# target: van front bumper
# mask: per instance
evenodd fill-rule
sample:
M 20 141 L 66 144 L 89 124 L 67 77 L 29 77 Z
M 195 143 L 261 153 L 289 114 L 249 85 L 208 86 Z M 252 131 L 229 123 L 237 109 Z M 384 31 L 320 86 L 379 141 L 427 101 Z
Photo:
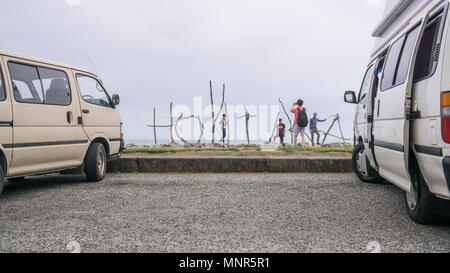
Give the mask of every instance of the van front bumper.
M 450 192 L 450 157 L 445 157 L 443 160 L 443 168 L 447 184 Z

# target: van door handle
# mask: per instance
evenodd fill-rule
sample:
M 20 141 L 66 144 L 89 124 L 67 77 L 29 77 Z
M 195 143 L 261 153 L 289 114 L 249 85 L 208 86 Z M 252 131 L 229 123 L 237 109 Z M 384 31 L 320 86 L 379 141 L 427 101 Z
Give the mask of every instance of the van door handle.
M 83 108 L 82 113 L 87 114 L 91 111 L 88 111 L 90 110 L 84 109 Z
M 69 111 L 67 113 L 67 121 L 70 125 L 72 122 L 72 113 L 73 112 Z

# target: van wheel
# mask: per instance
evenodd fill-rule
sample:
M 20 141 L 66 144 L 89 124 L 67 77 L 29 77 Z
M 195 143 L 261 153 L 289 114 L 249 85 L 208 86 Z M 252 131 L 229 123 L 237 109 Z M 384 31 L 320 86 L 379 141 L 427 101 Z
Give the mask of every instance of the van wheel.
M 417 163 L 417 161 L 411 171 L 411 178 L 413 193 L 405 192 L 405 200 L 408 213 L 409 217 L 415 222 L 419 224 L 426 225 L 434 224 L 438 221 L 439 217 L 439 203 L 444 202 L 439 200 L 430 192 Z
M 5 179 L 3 169 L 1 165 L 0 168 L 0 194 L 2 193 L 5 183 Z
M 353 168 L 356 174 L 361 181 L 368 183 L 375 183 L 379 184 L 381 183 L 385 183 L 384 179 L 380 177 L 377 171 L 371 167 L 366 154 L 364 147 L 364 143 L 360 142 L 355 148 L 352 156 Z
M 100 181 L 104 178 L 106 171 L 106 163 L 107 165 L 106 156 L 106 151 L 104 146 L 100 143 L 93 143 L 88 150 L 85 160 L 85 171 L 88 182 L 96 182 Z

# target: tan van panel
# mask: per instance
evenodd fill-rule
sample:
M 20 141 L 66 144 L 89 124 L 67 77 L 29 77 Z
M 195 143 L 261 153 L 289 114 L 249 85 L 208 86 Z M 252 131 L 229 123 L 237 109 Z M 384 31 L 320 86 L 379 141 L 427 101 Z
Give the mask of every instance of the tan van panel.
M 82 164 L 88 144 L 88 140 L 77 118 L 80 114 L 79 104 L 76 87 L 72 78 L 72 72 L 68 69 L 7 57 L 4 61 L 8 68 L 7 73 L 13 87 L 12 96 L 12 104 L 14 115 L 13 136 L 14 134 L 13 157 L 10 169 L 10 175 L 24 175 L 76 167 Z M 61 80 L 64 80 L 64 84 L 70 93 L 70 101 L 66 104 L 53 105 L 50 98 L 56 97 L 51 93 L 55 90 L 61 90 Z M 32 81 L 34 75 L 33 68 L 37 67 L 48 73 L 55 73 L 55 78 L 49 78 L 45 85 L 42 73 L 37 73 L 41 79 L 41 85 L 38 80 Z M 35 95 L 41 93 L 42 98 Z M 16 71 L 12 76 L 11 70 Z M 59 86 L 59 89 L 52 86 Z M 28 94 L 33 91 L 32 95 Z
M 12 123 L 13 119 L 12 114 L 11 97 L 7 84 L 8 81 L 5 81 L 5 76 L 4 65 L 2 61 L 2 57 L 0 55 L 0 92 L 3 94 L 0 94 L 0 148 L 6 158 L 7 164 L 8 166 L 11 161 L 13 149 L 9 146 L 13 143 L 12 132 Z M 8 170 L 4 170 L 5 172 Z
M 97 92 L 92 85 L 98 84 L 98 88 L 103 89 L 105 94 L 99 94 L 98 96 L 108 100 L 111 99 L 109 95 L 100 82 L 95 76 L 79 71 L 73 71 L 73 75 L 79 89 L 79 98 L 82 116 L 83 129 L 91 141 L 95 139 L 96 137 L 105 136 L 110 144 L 110 154 L 115 154 L 119 153 L 120 145 L 120 125 L 122 121 L 118 110 L 110 106 L 105 104 L 106 100 L 102 102 L 106 105 L 98 105 L 99 99 L 95 97 Z

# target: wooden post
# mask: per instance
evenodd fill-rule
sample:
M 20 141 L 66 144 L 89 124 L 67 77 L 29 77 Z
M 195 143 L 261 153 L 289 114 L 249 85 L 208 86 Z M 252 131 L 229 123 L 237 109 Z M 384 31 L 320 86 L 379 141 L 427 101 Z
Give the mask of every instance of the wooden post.
M 154 108 L 153 111 L 153 124 L 154 136 L 154 140 L 156 146 L 157 144 L 156 128 L 156 108 Z
M 210 81 L 210 99 L 211 103 L 212 119 L 211 118 L 212 124 L 212 142 L 210 143 L 214 144 L 215 142 L 215 126 L 214 119 L 215 121 L 214 105 L 213 96 L 212 81 Z
M 221 105 L 216 117 L 214 110 L 213 90 L 212 85 L 212 81 L 210 81 L 210 97 L 211 101 L 212 119 L 212 144 L 216 143 L 215 142 L 215 129 L 217 120 L 223 108 L 225 101 L 225 89 L 226 87 L 224 83 L 223 85 L 222 100 Z
M 170 129 L 171 143 L 175 143 L 173 135 L 173 102 L 171 102 L 170 105 Z
M 231 134 L 230 127 L 230 121 L 227 107 L 227 103 L 225 101 L 225 112 L 227 116 L 227 143 L 229 146 L 230 142 L 230 132 Z
M 322 146 L 324 144 L 326 139 L 332 128 L 337 120 L 337 117 L 339 116 L 335 117 L 327 132 L 325 133 L 324 138 L 322 142 Z
M 289 129 L 291 136 L 291 145 L 295 144 L 293 143 L 294 139 L 293 130 L 293 126 L 291 118 L 289 116 L 283 103 L 281 100 L 282 99 L 279 99 L 279 103 L 280 103 L 283 109 L 286 116 L 287 117 L 290 124 L 290 129 Z
M 245 111 L 245 115 L 241 117 L 238 118 L 240 119 L 244 117 L 245 117 L 246 123 L 246 132 L 248 145 L 250 145 L 249 132 L 249 126 L 248 128 L 250 118 L 252 117 L 256 117 L 256 115 L 250 115 L 250 114 L 246 108 L 244 106 Z
M 337 114 L 337 117 L 339 128 L 343 142 L 344 145 L 346 142 L 345 138 L 343 134 L 341 125 L 340 120 L 340 116 L 341 115 Z
M 277 117 L 275 121 L 274 130 L 273 128 L 272 134 L 269 140 L 269 144 L 273 141 L 271 140 L 275 140 L 274 138 L 276 131 L 279 120 L 280 112 L 279 114 L 278 112 Z

